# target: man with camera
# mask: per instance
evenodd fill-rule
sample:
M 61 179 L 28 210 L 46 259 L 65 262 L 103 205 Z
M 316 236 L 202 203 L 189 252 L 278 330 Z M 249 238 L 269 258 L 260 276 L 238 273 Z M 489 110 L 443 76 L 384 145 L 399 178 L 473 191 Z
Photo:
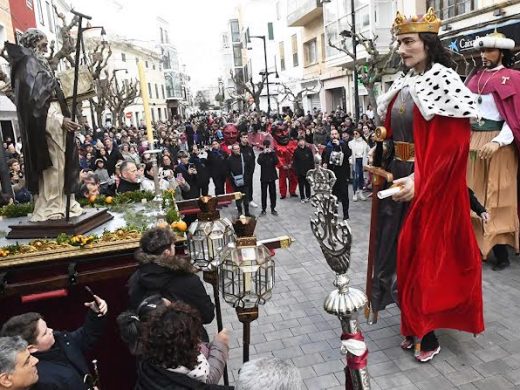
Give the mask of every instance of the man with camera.
M 339 133 L 336 129 L 332 129 L 330 135 L 330 140 L 327 144 L 322 154 L 322 161 L 323 167 L 333 171 L 337 179 L 333 187 L 333 193 L 342 204 L 343 212 L 343 218 L 348 221 L 349 217 L 348 179 L 350 170 L 349 163 L 349 158 L 352 153 L 347 144 L 342 140 L 341 141 Z
M 179 163 L 175 170 L 175 174 L 180 178 L 181 176 L 189 186 L 189 189 L 182 189 L 182 196 L 184 200 L 198 198 L 200 193 L 198 181 L 198 172 L 195 165 L 189 162 L 190 156 L 187 151 L 181 150 L 178 154 L 179 159 Z
M 277 216 L 279 213 L 275 210 L 276 206 L 276 181 L 278 178 L 276 167 L 279 161 L 273 149 L 271 149 L 271 141 L 267 139 L 263 141 L 264 150 L 259 155 L 257 161 L 261 168 L 261 173 L 260 177 L 261 185 L 261 200 L 262 210 L 260 216 L 266 215 L 267 201 L 267 190 L 269 189 L 271 211 L 272 215 Z

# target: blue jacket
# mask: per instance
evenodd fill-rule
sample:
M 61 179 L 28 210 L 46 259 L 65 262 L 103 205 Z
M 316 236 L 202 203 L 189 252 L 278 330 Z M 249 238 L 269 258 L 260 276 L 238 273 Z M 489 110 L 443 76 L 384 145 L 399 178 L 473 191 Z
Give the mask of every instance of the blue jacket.
M 93 348 L 95 343 L 99 339 L 103 332 L 105 321 L 105 317 L 98 317 L 92 310 L 88 310 L 84 325 L 80 328 L 72 332 L 64 331 L 54 331 L 55 344 L 49 351 L 33 353 L 39 360 L 37 367 L 39 378 L 38 382 L 33 389 L 40 390 L 44 389 L 61 390 L 77 390 L 88 389 L 84 382 L 84 376 L 90 373 L 89 365 L 85 357 L 86 353 Z

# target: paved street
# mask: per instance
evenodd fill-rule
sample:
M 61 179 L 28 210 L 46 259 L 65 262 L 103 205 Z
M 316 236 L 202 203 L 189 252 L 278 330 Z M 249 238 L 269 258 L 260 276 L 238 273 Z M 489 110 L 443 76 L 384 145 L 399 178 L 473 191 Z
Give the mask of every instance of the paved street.
M 309 218 L 314 210 L 310 204 L 301 204 L 298 197 L 278 201 L 279 217 L 269 215 L 259 219 L 256 232 L 259 239 L 288 234 L 297 240 L 290 249 L 276 251 L 276 282 L 272 299 L 260 309 L 259 319 L 252 324 L 251 359 L 264 356 L 274 356 L 292 361 L 300 370 L 307 389 L 344 389 L 343 360 L 339 351 L 341 330 L 339 320 L 322 309 L 324 299 L 333 288 L 334 276 L 322 256 L 318 245 L 310 230 Z M 514 257 L 512 268 L 502 272 L 494 272 L 485 263 L 483 275 L 486 332 L 476 338 L 469 334 L 448 330 L 438 332 L 442 350 L 432 363 L 420 364 L 415 361 L 412 354 L 401 350 L 399 328 L 400 317 L 398 308 L 393 307 L 381 313 L 377 324 L 369 326 L 362 315 L 360 319 L 369 350 L 369 369 L 372 389 L 420 389 L 424 390 L 473 389 L 520 389 L 520 303 L 520 270 L 518 258 Z M 368 241 L 370 201 L 351 203 L 350 212 L 354 240 L 350 274 L 352 286 L 364 290 Z M 236 377 L 242 362 L 242 324 L 238 322 L 234 309 L 222 301 L 224 326 L 232 329 L 230 359 L 230 380 Z M 223 210 L 223 215 L 235 214 L 235 208 L 231 206 Z M 255 189 L 255 201 L 260 204 L 259 183 Z M 258 215 L 260 209 L 251 209 Z

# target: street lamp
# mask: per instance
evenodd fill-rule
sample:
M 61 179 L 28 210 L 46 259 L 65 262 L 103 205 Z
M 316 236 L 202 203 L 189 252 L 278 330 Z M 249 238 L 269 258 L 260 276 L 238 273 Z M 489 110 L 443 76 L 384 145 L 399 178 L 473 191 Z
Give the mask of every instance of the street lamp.
M 251 38 L 262 39 L 263 43 L 264 56 L 265 72 L 260 72 L 261 76 L 265 74 L 266 78 L 267 99 L 268 101 L 268 116 L 270 115 L 271 109 L 270 97 L 269 84 L 269 76 L 267 60 L 266 38 L 266 36 L 264 35 L 252 35 L 248 37 Z
M 240 217 L 233 224 L 237 236 L 236 241 L 228 244 L 221 253 L 220 279 L 223 298 L 235 308 L 239 320 L 243 325 L 243 362 L 247 362 L 249 358 L 250 332 L 250 323 L 258 318 L 258 305 L 263 304 L 270 299 L 275 280 L 275 264 L 269 249 L 257 240 L 254 234 L 256 220 L 251 217 Z
M 227 218 L 220 218 L 220 214 L 217 209 L 218 203 L 218 198 L 207 196 L 199 197 L 198 203 L 200 210 L 197 216 L 199 218 L 191 224 L 188 230 L 187 238 L 188 248 L 192 264 L 199 270 L 203 272 L 203 277 L 204 281 L 211 284 L 213 288 L 218 330 L 220 332 L 223 328 L 222 316 L 220 304 L 218 276 L 218 267 L 221 263 L 221 252 L 228 244 L 233 242 L 235 236 L 232 224 Z M 227 368 L 224 369 L 224 382 L 227 386 L 229 383 Z

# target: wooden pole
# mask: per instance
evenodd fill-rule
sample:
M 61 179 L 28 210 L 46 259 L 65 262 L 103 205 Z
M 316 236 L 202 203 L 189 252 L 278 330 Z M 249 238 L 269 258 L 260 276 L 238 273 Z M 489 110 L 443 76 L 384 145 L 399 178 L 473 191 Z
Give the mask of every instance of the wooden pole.
M 137 65 L 138 67 L 138 72 L 140 84 L 141 96 L 143 102 L 144 110 L 144 114 L 147 133 L 147 138 L 151 149 L 153 149 L 153 132 L 151 120 L 151 114 L 149 102 L 148 86 L 144 69 L 144 66 L 142 60 L 140 60 Z

